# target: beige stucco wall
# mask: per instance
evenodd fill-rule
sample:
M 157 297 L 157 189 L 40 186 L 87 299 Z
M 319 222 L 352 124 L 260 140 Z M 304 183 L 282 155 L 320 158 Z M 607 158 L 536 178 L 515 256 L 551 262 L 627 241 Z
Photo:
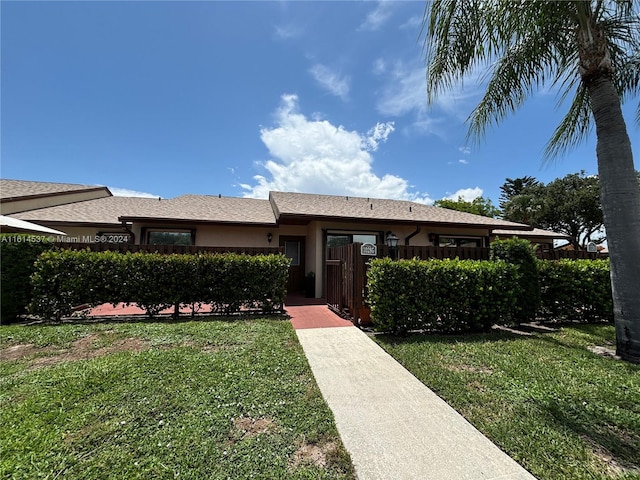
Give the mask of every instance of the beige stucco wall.
M 99 190 L 97 191 L 71 193 L 60 195 L 52 195 L 44 197 L 34 198 L 0 203 L 0 211 L 2 215 L 21 212 L 54 206 L 110 196 L 105 190 Z
M 196 227 L 196 244 L 202 246 L 213 246 L 222 247 L 233 246 L 258 247 L 264 247 L 277 246 L 277 236 L 273 228 L 269 227 L 220 226 L 215 226 L 204 225 Z M 270 244 L 267 237 L 268 233 L 272 233 L 273 238 Z
M 158 230 L 189 230 L 195 228 L 196 232 L 196 245 L 201 246 L 226 247 L 233 246 L 256 247 L 273 247 L 278 246 L 277 227 L 247 226 L 223 225 L 190 225 L 168 224 L 155 224 L 135 223 L 131 228 L 135 235 L 137 244 L 144 243 L 145 239 L 142 238 L 141 233 L 143 228 Z M 271 243 L 268 242 L 268 232 L 273 235 Z

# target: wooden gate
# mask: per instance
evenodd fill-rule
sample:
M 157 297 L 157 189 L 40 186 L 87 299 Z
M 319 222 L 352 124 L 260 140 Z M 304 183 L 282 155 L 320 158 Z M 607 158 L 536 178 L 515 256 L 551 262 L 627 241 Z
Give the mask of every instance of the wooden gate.
M 361 243 L 352 244 L 329 248 L 327 252 L 326 269 L 326 291 L 327 303 L 330 308 L 340 315 L 348 317 L 353 321 L 359 319 L 359 311 L 365 307 L 366 272 L 369 260 L 377 257 L 371 256 L 363 256 L 360 252 Z

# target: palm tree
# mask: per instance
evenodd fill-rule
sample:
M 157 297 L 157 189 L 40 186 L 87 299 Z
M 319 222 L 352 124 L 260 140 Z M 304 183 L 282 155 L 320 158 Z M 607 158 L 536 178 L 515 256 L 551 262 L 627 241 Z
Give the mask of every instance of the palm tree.
M 424 24 L 427 70 L 427 90 L 429 102 L 433 102 L 441 91 L 449 88 L 479 67 L 487 67 L 488 82 L 485 94 L 469 117 L 469 136 L 479 139 L 487 127 L 497 123 L 518 107 L 539 88 L 548 83 L 560 89 L 562 100 L 571 99 L 568 112 L 555 131 L 546 149 L 548 159 L 558 155 L 586 138 L 595 122 L 600 190 L 610 253 L 617 352 L 624 359 L 640 364 L 640 192 L 636 179 L 631 146 L 621 108 L 621 101 L 640 92 L 640 16 L 634 0 L 531 1 L 521 0 L 436 0 L 425 9 Z M 640 104 L 636 120 L 640 121 Z

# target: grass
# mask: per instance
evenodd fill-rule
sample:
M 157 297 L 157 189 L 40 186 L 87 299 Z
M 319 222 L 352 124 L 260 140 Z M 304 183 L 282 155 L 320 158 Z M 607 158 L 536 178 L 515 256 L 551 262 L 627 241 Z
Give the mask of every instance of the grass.
M 161 322 L 74 324 L 47 326 L 5 326 L 0 329 L 0 436 L 1 440 L 0 477 L 10 479 L 237 479 L 251 478 L 274 479 L 354 479 L 353 467 L 339 437 L 330 411 L 324 402 L 290 323 L 280 319 L 258 319 L 231 321 L 217 320 L 174 323 Z
M 526 336 L 503 333 L 451 336 L 422 335 L 405 337 L 383 336 L 376 337 L 379 344 L 424 383 L 437 393 L 481 431 L 538 478 L 548 480 L 559 479 L 640 479 L 640 367 L 595 354 L 588 350 L 590 346 L 612 347 L 615 333 L 611 325 L 583 325 L 567 327 L 553 333 L 542 333 Z

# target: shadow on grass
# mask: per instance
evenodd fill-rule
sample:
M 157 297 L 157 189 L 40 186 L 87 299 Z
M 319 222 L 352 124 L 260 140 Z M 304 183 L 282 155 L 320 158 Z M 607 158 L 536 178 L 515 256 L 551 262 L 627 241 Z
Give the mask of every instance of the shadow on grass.
M 623 470 L 634 470 L 640 475 L 640 434 L 630 428 L 621 428 L 615 418 L 609 415 L 609 411 L 600 411 L 598 416 L 578 411 L 572 399 L 550 399 L 543 406 L 556 424 L 563 428 L 571 431 L 580 436 L 599 457 L 611 465 L 616 466 Z M 608 405 L 609 410 L 612 405 Z
M 382 343 L 391 345 L 428 343 L 443 344 L 474 343 L 487 343 L 501 341 L 523 340 L 525 338 L 536 338 L 534 337 L 524 337 L 515 333 L 501 332 L 487 332 L 471 334 L 467 333 L 462 334 L 418 333 L 398 334 L 380 333 L 375 335 L 376 339 Z
M 64 318 L 60 321 L 49 319 L 25 319 L 21 321 L 0 326 L 23 326 L 27 327 L 34 326 L 78 325 L 95 325 L 115 323 L 128 324 L 151 324 L 155 323 L 178 324 L 193 322 L 206 322 L 213 321 L 227 323 L 260 319 L 288 321 L 290 317 L 285 313 L 273 313 L 269 314 L 261 313 L 250 313 L 245 312 L 237 314 L 216 314 L 214 313 L 198 314 L 191 316 L 184 315 L 177 317 L 170 315 L 158 315 L 151 317 L 146 315 L 130 316 L 79 317 L 74 317 Z

